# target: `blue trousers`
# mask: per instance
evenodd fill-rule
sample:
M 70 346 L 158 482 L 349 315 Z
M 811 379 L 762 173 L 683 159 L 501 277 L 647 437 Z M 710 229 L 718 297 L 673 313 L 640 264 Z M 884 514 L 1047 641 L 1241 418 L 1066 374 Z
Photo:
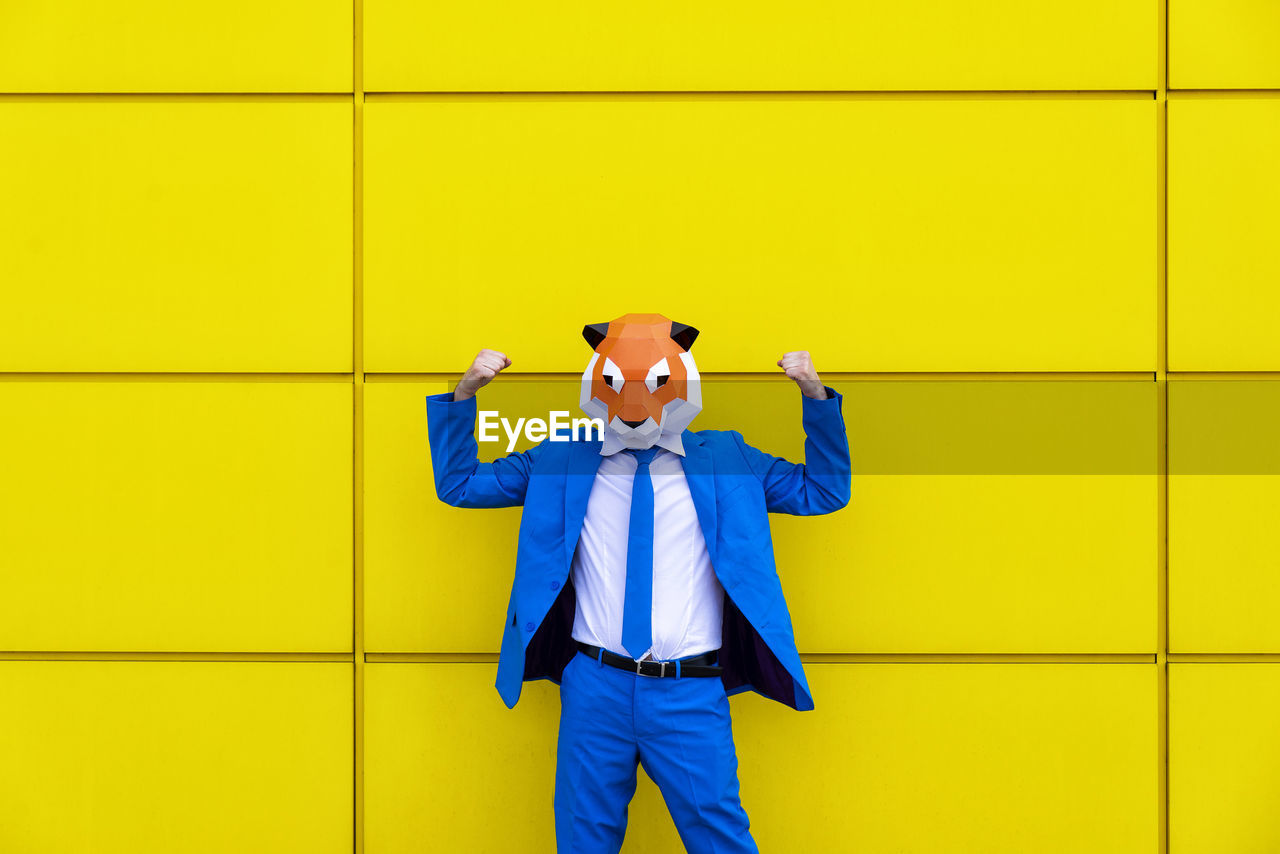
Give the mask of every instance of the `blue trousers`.
M 719 677 L 654 678 L 629 672 L 599 662 L 579 651 L 565 668 L 560 684 L 561 704 L 554 802 L 558 854 L 615 854 L 621 849 L 627 825 L 628 808 L 637 784 L 638 762 L 660 789 L 686 850 L 692 854 L 758 854 L 749 829 L 749 820 L 739 800 L 738 765 L 732 735 L 728 698 Z

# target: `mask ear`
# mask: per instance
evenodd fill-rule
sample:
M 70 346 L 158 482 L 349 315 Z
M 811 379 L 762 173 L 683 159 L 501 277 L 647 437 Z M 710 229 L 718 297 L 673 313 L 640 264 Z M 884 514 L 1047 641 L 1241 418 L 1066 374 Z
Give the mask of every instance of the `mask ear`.
M 598 323 L 596 324 L 589 324 L 584 326 L 582 332 L 584 338 L 594 351 L 607 335 L 608 323 Z
M 690 350 L 699 333 L 697 329 L 691 326 L 673 321 L 671 325 L 671 329 L 670 336 L 680 347 L 686 351 Z

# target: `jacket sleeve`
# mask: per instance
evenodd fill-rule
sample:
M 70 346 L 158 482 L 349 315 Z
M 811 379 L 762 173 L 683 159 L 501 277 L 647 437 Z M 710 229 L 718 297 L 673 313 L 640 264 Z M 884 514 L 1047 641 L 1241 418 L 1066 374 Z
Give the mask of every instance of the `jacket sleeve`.
M 829 397 L 825 400 L 818 400 L 802 395 L 802 422 L 805 435 L 805 463 L 797 464 L 752 447 L 736 430 L 732 435 L 741 448 L 749 468 L 762 483 L 768 512 L 796 515 L 818 515 L 833 512 L 847 505 L 851 492 L 851 460 L 846 430 L 842 412 L 842 396 L 831 388 L 825 387 Z
M 523 505 L 534 464 L 546 443 L 522 452 L 510 454 L 491 463 L 483 463 L 478 460 L 478 447 L 474 435 L 477 405 L 475 396 L 463 401 L 454 401 L 452 392 L 426 396 L 429 442 L 436 493 L 439 499 L 455 507 L 482 508 L 510 507 Z

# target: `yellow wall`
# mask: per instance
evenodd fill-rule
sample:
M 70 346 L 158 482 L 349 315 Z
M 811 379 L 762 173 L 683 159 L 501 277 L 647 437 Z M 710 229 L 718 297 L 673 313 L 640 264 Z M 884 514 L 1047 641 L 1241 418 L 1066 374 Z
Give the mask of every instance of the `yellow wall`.
M 550 852 L 557 699 L 551 683 L 531 683 L 515 712 L 492 689 L 519 511 L 455 511 L 433 497 L 422 396 L 446 389 L 480 346 L 504 349 L 515 363 L 487 399 L 569 410 L 586 351 L 577 330 L 627 311 L 658 310 L 703 330 L 694 353 L 711 378 L 699 427 L 736 427 L 777 453 L 799 452 L 797 393 L 773 375 L 780 352 L 807 347 L 827 382 L 843 391 L 856 469 L 852 504 L 834 517 L 774 519 L 778 562 L 818 709 L 801 715 L 748 693 L 732 699 L 744 798 L 763 851 L 1256 854 L 1280 850 L 1280 673 L 1277 419 L 1280 415 L 1280 159 L 1280 14 L 1272 0 L 885 2 L 426 3 L 419 0 L 198 0 L 188 3 L 17 0 L 0 13 L 0 852 Z M 680 845 L 656 788 L 642 780 L 625 851 L 676 852 Z

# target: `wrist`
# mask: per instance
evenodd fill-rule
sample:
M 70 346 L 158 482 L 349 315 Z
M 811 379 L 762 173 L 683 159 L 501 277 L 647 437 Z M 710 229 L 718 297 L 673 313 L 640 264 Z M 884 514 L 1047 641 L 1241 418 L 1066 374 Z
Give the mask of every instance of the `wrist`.
M 829 399 L 826 389 L 821 380 L 816 378 L 812 380 L 804 380 L 799 383 L 802 394 L 807 397 L 818 400 L 824 400 Z

